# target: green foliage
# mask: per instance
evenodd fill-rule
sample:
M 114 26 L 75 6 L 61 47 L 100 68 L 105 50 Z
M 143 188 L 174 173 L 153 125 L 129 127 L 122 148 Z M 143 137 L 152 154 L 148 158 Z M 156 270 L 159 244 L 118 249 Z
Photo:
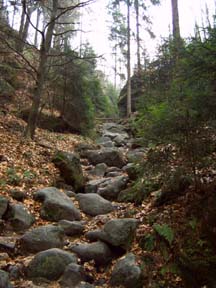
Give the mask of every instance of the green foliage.
M 171 245 L 174 239 L 174 233 L 173 229 L 166 224 L 161 224 L 163 225 L 158 224 L 154 224 L 153 227 L 156 232 L 163 238 L 168 241 L 169 244 Z
M 8 168 L 6 172 L 7 178 L 7 183 L 11 185 L 16 185 L 18 186 L 20 184 L 21 180 L 21 178 L 17 173 L 16 169 L 13 166 L 12 168 Z

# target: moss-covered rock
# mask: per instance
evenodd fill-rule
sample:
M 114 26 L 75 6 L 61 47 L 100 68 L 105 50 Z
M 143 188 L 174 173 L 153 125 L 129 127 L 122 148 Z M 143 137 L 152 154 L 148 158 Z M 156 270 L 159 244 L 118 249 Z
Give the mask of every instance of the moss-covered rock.
M 79 156 L 73 153 L 63 152 L 64 151 L 59 151 L 54 155 L 53 160 L 53 162 L 58 169 L 60 170 L 60 174 L 61 176 L 64 180 L 66 184 L 71 185 L 72 185 L 76 192 L 78 192 L 82 191 L 85 183 L 85 180 L 83 174 L 82 168 L 80 162 Z

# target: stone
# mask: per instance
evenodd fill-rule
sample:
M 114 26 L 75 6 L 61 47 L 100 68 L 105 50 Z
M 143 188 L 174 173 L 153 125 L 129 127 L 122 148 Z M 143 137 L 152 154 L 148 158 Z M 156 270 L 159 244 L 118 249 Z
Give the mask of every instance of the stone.
M 139 175 L 139 165 L 138 165 L 134 163 L 128 163 L 127 165 L 123 167 L 123 171 L 127 173 L 130 180 L 134 181 L 138 179 Z
M 85 183 L 85 179 L 84 178 L 79 156 L 73 153 L 63 152 L 64 151 L 59 151 L 54 155 L 53 162 L 60 171 L 60 175 L 64 180 L 66 184 L 72 185 L 76 193 L 77 192 L 82 191 L 83 187 Z
M 1 252 L 5 252 L 9 254 L 14 254 L 15 249 L 16 245 L 17 238 L 15 237 L 0 237 L 0 250 Z
M 93 150 L 98 149 L 98 145 L 86 143 L 80 143 L 76 145 L 74 151 L 75 149 L 75 153 L 77 153 L 81 156 L 79 157 L 85 157 L 86 153 L 86 151 L 91 150 Z
M 14 231 L 19 232 L 19 231 L 23 231 L 31 227 L 35 220 L 34 216 L 26 209 L 24 205 L 20 204 L 9 204 L 9 208 L 7 212 L 4 216 L 4 219 L 8 220 Z
M 100 150 L 96 150 L 86 151 L 88 152 L 86 156 L 90 163 L 94 165 L 96 165 L 100 163 L 104 163 L 108 166 L 115 166 L 121 168 L 126 164 L 126 161 L 122 153 L 118 149 L 114 148 L 104 148 Z
M 69 220 L 73 221 L 82 219 L 79 211 L 75 206 L 70 198 L 65 194 L 56 188 L 54 187 L 49 187 L 37 191 L 34 196 L 35 201 L 42 201 L 43 203 L 41 210 L 41 217 L 46 220 L 54 221 L 65 220 Z
M 110 148 L 114 147 L 114 144 L 109 137 L 101 137 L 97 139 L 97 143 L 104 147 L 106 147 Z
M 128 288 L 142 288 L 143 286 L 142 276 L 142 272 L 140 268 L 136 263 L 136 259 L 134 254 L 132 253 L 128 253 L 124 258 L 119 260 L 115 265 L 112 272 L 110 280 L 110 283 L 111 287 L 116 287 L 121 285 L 122 286 Z
M 59 282 L 61 287 L 65 288 L 66 287 L 74 287 L 79 284 L 80 284 L 81 281 L 85 281 L 86 280 L 86 276 L 85 271 L 83 267 L 77 264 L 73 263 L 70 263 L 66 268 Z
M 78 255 L 82 262 L 88 262 L 94 259 L 96 266 L 103 266 L 107 264 L 113 259 L 114 255 L 112 251 L 106 243 L 99 241 L 94 243 L 80 244 L 76 244 L 69 247 L 70 250 Z
M 116 135 L 116 137 L 112 140 L 115 142 L 116 146 L 125 146 L 127 143 L 129 137 L 128 134 L 124 133 L 126 134 L 120 134 Z
M 76 288 L 95 288 L 95 286 L 86 282 L 82 282 L 75 287 Z
M 121 219 L 114 219 L 107 222 L 101 230 L 90 231 L 87 237 L 92 241 L 93 240 L 100 240 L 105 242 L 113 246 L 122 248 L 122 249 L 127 251 L 130 247 L 132 243 L 135 236 L 137 225 L 138 227 L 138 222 L 136 219 L 130 218 L 125 218 Z
M 106 182 L 106 186 L 104 185 L 103 185 L 104 187 L 99 186 L 97 192 L 99 195 L 108 200 L 115 200 L 118 198 L 118 194 L 119 194 L 121 190 L 125 189 L 126 186 L 128 181 L 128 177 L 123 175 L 121 176 L 114 177 L 112 178 L 107 178 L 110 179 L 110 180 Z
M 0 196 L 0 220 L 2 217 L 6 212 L 8 207 L 9 201 L 6 197 Z
M 64 244 L 64 231 L 61 227 L 52 225 L 44 225 L 46 226 L 42 226 L 32 229 L 32 230 L 25 233 L 18 241 L 17 246 L 18 244 L 18 249 L 24 253 L 33 253 L 42 251 L 47 250 L 51 248 L 63 248 Z
M 22 202 L 27 198 L 25 197 L 27 197 L 25 192 L 17 190 L 11 190 L 10 193 L 11 197 L 16 200 Z
M 78 194 L 77 197 L 77 201 L 78 199 L 80 209 L 86 214 L 91 216 L 95 216 L 112 212 L 114 209 L 114 208 L 111 202 L 107 200 L 104 199 L 104 198 L 97 194 L 90 193 L 88 194 Z
M 84 226 L 82 222 L 78 221 L 72 221 L 64 220 L 60 220 L 58 223 L 58 224 L 64 231 L 65 235 L 70 236 L 77 236 L 82 235 L 84 230 Z
M 100 163 L 95 166 L 95 167 L 91 172 L 92 175 L 100 177 L 104 177 L 105 174 L 107 169 L 107 165 L 104 163 Z
M 102 129 L 103 131 L 107 131 L 115 133 L 123 133 L 125 131 L 125 127 L 123 125 L 116 123 L 110 122 L 108 123 L 104 123 Z
M 115 177 L 123 175 L 122 174 L 122 172 L 112 171 L 114 172 L 110 172 L 106 174 L 106 177 Z
M 29 264 L 27 268 L 27 277 L 31 279 L 39 278 L 43 278 L 52 281 L 57 280 L 61 277 L 64 272 L 66 267 L 71 263 L 77 263 L 77 257 L 73 254 L 62 250 L 57 248 L 53 248 L 48 250 L 40 252 L 34 256 L 34 257 Z
M 101 185 L 106 185 L 106 183 L 110 180 L 106 178 L 101 178 L 103 179 L 98 179 L 89 181 L 86 185 L 85 188 L 85 193 L 97 193 L 98 187 Z
M 133 149 L 135 150 L 130 150 L 127 154 L 128 162 L 131 163 L 139 163 L 143 161 L 144 159 L 145 154 L 146 156 L 146 152 L 141 149 Z
M 9 277 L 8 273 L 3 270 L 0 270 L 0 288 L 12 288 L 12 286 L 9 281 Z

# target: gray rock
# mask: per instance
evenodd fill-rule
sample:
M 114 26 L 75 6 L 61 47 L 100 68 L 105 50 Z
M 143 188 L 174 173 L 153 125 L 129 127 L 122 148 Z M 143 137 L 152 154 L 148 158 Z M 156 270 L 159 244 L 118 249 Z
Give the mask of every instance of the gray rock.
M 0 196 L 0 219 L 1 219 L 3 215 L 4 215 L 7 210 L 9 202 L 9 201 L 6 197 Z
M 41 217 L 44 219 L 52 221 L 58 221 L 63 219 L 72 221 L 75 220 L 80 220 L 81 218 L 79 210 L 76 208 L 70 198 L 55 187 L 49 187 L 37 191 L 34 196 L 34 199 L 38 201 L 42 201 L 43 203 L 41 210 Z
M 138 178 L 139 174 L 139 165 L 134 163 L 128 163 L 127 165 L 123 167 L 123 171 L 127 173 L 129 177 L 130 180 L 136 180 Z
M 3 270 L 0 270 L 0 288 L 12 288 L 12 286 L 9 281 L 9 277 L 8 273 Z
M 14 231 L 18 232 L 19 231 L 23 231 L 29 228 L 34 223 L 35 219 L 33 215 L 26 209 L 24 205 L 20 204 L 9 204 L 9 208 L 7 212 L 4 216 L 5 219 L 9 221 L 11 226 L 13 227 Z
M 19 239 L 18 244 L 19 249 L 24 253 L 33 253 L 42 251 L 47 250 L 51 248 L 63 248 L 64 244 L 64 230 L 60 227 L 52 225 L 47 225 L 39 227 L 32 229 L 33 230 L 27 232 Z
M 105 131 L 109 131 L 115 133 L 123 133 L 121 132 L 125 131 L 125 127 L 122 125 L 117 123 L 111 122 L 107 123 L 104 123 L 102 128 L 104 132 Z
M 123 175 L 122 174 L 122 172 L 112 171 L 114 172 L 110 172 L 106 174 L 106 177 L 115 177 Z
M 27 196 L 25 192 L 17 190 L 11 190 L 10 193 L 11 197 L 16 200 L 22 202 L 27 198 Z
M 66 184 L 72 185 L 74 188 L 76 192 L 82 190 L 85 183 L 85 179 L 84 178 L 79 156 L 73 153 L 64 152 L 62 151 L 58 151 L 55 155 L 53 159 L 53 161 L 56 167 L 60 170 L 60 174 L 64 180 Z
M 13 254 L 15 249 L 16 245 L 17 238 L 15 237 L 0 237 L 0 251 L 3 252 L 7 252 L 9 254 Z
M 94 150 L 99 148 L 98 145 L 85 143 L 79 143 L 77 146 L 76 144 L 75 151 L 77 153 L 82 157 L 85 157 L 86 153 L 86 151 L 90 150 Z
M 145 154 L 146 156 L 146 152 L 141 149 L 142 150 L 138 149 L 133 149 L 135 150 L 130 150 L 127 155 L 128 161 L 130 163 L 139 163 L 143 161 L 144 159 Z
M 109 247 L 106 243 L 99 241 L 98 242 L 85 244 L 80 244 L 72 245 L 70 248 L 70 250 L 78 255 L 82 262 L 87 262 L 93 260 L 94 260 L 96 265 L 98 266 L 102 265 L 102 266 L 107 264 L 112 260 L 114 256 L 111 249 Z
M 99 240 L 100 240 L 112 245 L 112 246 L 119 247 L 125 250 L 129 249 L 132 243 L 135 236 L 136 229 L 138 225 L 138 221 L 136 219 L 130 218 L 125 218 L 121 219 L 114 219 L 107 222 L 104 226 L 102 230 L 97 230 L 89 232 L 86 236 L 86 237 L 92 241 Z
M 109 166 L 115 166 L 121 168 L 126 164 L 126 161 L 123 155 L 118 149 L 114 148 L 104 148 L 100 150 L 96 150 L 88 151 L 88 152 L 86 156 L 91 164 L 96 165 L 100 163 L 104 163 Z
M 110 283 L 111 287 L 116 287 L 120 285 L 127 288 L 141 288 L 143 287 L 142 276 L 142 272 L 140 268 L 136 263 L 136 259 L 134 254 L 130 253 L 123 257 L 125 258 L 119 260 L 114 267 L 111 276 Z
M 117 167 L 111 166 L 112 167 L 108 167 L 106 172 L 108 173 L 115 172 L 122 172 L 122 169 L 121 169 Z
M 67 266 L 71 263 L 77 263 L 77 257 L 73 254 L 62 250 L 57 248 L 53 248 L 48 250 L 40 252 L 36 254 L 32 261 L 29 264 L 27 268 L 27 274 L 28 278 L 32 279 L 37 278 L 44 278 L 50 280 L 56 280 L 60 278 L 64 271 Z
M 64 220 L 60 220 L 58 223 L 59 226 L 63 229 L 65 234 L 68 236 L 77 236 L 83 234 L 84 228 L 84 226 L 82 222 L 78 221 L 72 221 Z
M 79 284 L 80 284 L 81 281 L 85 281 L 86 280 L 86 276 L 85 271 L 83 267 L 74 263 L 70 263 L 66 268 L 59 282 L 62 288 L 70 287 L 74 287 Z
M 92 169 L 91 174 L 99 177 L 103 177 L 105 174 L 107 169 L 107 165 L 104 163 L 100 163 L 98 164 L 97 164 L 93 170 Z
M 118 134 L 113 140 L 118 147 L 121 146 L 125 146 L 127 143 L 129 137 L 128 134 Z
M 109 137 L 102 137 L 98 139 L 97 142 L 99 144 L 104 147 L 111 148 L 115 146 L 114 143 L 114 141 L 113 143 Z
M 99 186 L 97 192 L 100 195 L 104 198 L 108 200 L 116 200 L 121 190 L 125 189 L 126 186 L 128 181 L 128 177 L 123 175 L 124 176 L 119 176 L 111 178 L 107 178 L 110 179 L 110 180 L 106 182 L 106 185 L 103 185 L 104 187 Z
M 86 185 L 85 188 L 85 193 L 97 193 L 98 187 L 101 185 L 106 185 L 106 183 L 110 180 L 106 178 L 101 178 L 103 179 L 98 179 L 89 181 Z
M 96 215 L 106 214 L 112 212 L 114 208 L 111 202 L 107 200 L 104 199 L 104 198 L 97 194 L 90 193 L 88 194 L 78 194 L 77 197 L 77 201 L 78 199 L 80 209 L 85 213 L 92 216 L 98 216 Z

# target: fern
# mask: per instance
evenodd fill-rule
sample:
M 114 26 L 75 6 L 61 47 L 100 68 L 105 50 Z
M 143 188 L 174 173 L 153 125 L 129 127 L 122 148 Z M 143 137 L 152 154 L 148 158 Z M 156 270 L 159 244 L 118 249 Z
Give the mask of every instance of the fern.
M 162 237 L 166 240 L 167 240 L 170 245 L 171 245 L 174 239 L 174 233 L 173 229 L 166 224 L 161 225 L 157 224 L 154 224 L 153 227 L 156 232 Z

